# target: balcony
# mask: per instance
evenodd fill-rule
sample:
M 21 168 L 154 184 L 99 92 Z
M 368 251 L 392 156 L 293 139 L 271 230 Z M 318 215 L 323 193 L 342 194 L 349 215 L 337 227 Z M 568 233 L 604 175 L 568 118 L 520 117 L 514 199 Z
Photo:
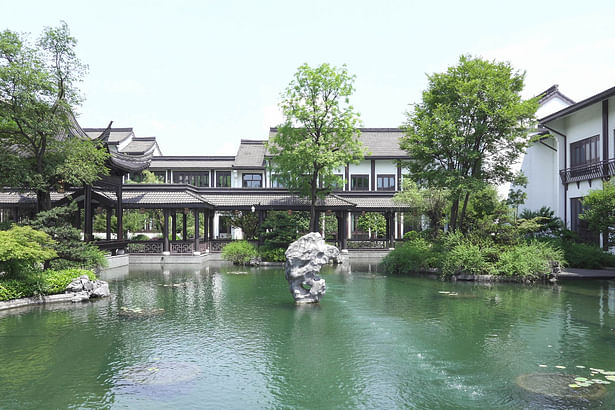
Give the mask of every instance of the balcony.
M 615 175 L 615 158 L 604 161 L 602 161 L 560 170 L 560 177 L 563 184 L 588 180 L 599 178 L 606 178 Z

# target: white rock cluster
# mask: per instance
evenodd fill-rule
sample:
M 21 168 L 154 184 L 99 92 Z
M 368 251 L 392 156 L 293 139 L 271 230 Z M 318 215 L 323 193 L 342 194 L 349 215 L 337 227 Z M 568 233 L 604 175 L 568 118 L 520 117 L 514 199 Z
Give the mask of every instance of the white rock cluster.
M 74 302 L 86 301 L 92 298 L 108 297 L 110 295 L 109 286 L 106 281 L 98 280 L 90 280 L 87 275 L 83 275 L 75 279 L 65 288 L 65 293 L 73 293 L 74 295 L 71 301 Z
M 297 304 L 318 303 L 320 299 L 326 292 L 325 280 L 319 276 L 322 265 L 326 264 L 332 259 L 337 260 L 340 254 L 339 248 L 326 244 L 320 233 L 313 232 L 303 236 L 291 244 L 285 253 L 286 258 L 285 269 L 285 274 L 286 278 L 289 283 L 290 291 Z

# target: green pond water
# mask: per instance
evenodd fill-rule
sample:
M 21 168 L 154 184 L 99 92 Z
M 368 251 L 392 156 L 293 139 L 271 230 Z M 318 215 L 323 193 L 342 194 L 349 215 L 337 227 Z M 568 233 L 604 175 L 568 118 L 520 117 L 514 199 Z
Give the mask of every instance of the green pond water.
M 425 278 L 384 276 L 375 265 L 356 265 L 322 269 L 328 290 L 320 305 L 294 306 L 281 268 L 241 269 L 227 265 L 211 265 L 198 269 L 179 266 L 147 266 L 103 273 L 102 278 L 109 281 L 113 297 L 87 304 L 62 304 L 0 312 L 0 408 L 16 409 L 87 408 L 173 409 L 180 408 L 292 408 L 432 408 L 615 408 L 615 384 L 570 388 L 576 376 L 607 381 L 603 373 L 591 374 L 590 367 L 615 372 L 615 281 L 568 281 L 554 285 L 480 284 L 443 282 Z M 516 381 L 528 385 L 523 390 Z

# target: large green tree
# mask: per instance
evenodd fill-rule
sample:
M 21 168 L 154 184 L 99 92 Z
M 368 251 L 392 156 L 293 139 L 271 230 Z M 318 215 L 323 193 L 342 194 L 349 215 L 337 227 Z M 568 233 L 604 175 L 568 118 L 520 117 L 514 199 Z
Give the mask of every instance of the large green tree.
M 63 22 L 58 28 L 45 28 L 38 41 L 32 43 L 26 36 L 7 30 L 0 33 L 0 185 L 36 191 L 39 211 L 51 208 L 50 191 L 63 183 L 74 186 L 91 183 L 107 171 L 104 165 L 108 153 L 84 135 L 79 136 L 73 111 L 80 102 L 79 91 L 76 85 L 81 79 L 86 69 L 75 54 L 76 39 L 71 36 L 67 25 Z
M 335 186 L 341 184 L 338 177 L 333 174 L 336 170 L 350 163 L 357 163 L 365 154 L 359 139 L 359 115 L 350 104 L 349 99 L 353 91 L 354 76 L 350 76 L 345 66 L 337 68 L 326 63 L 314 68 L 305 64 L 300 67 L 282 96 L 282 100 L 279 105 L 286 119 L 266 146 L 272 155 L 271 168 L 279 181 L 290 190 L 311 200 L 310 215 L 310 231 L 315 232 L 319 231 L 316 213 L 316 201 L 330 193 Z
M 446 72 L 428 76 L 428 87 L 423 93 L 422 102 L 415 105 L 407 115 L 405 134 L 400 145 L 409 155 L 412 160 L 408 163 L 412 179 L 428 187 L 447 188 L 451 190 L 451 203 L 449 223 L 453 231 L 462 225 L 470 195 L 488 184 L 498 184 L 515 181 L 517 177 L 511 167 L 527 146 L 531 129 L 538 104 L 537 99 L 523 100 L 521 94 L 524 84 L 524 73 L 517 71 L 508 63 L 494 62 L 463 55 L 456 66 L 449 67 Z
M 583 198 L 582 202 L 583 208 L 583 212 L 579 217 L 587 223 L 590 230 L 596 233 L 602 233 L 603 237 L 603 249 L 606 250 L 611 246 L 615 244 L 615 184 L 611 181 L 604 181 L 602 189 L 591 190 L 588 195 Z

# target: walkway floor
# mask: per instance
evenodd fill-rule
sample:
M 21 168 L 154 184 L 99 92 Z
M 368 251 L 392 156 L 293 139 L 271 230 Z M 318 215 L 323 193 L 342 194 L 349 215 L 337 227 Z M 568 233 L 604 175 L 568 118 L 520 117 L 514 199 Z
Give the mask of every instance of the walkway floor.
M 615 279 L 615 268 L 595 269 L 564 268 L 559 277 L 563 279 Z

